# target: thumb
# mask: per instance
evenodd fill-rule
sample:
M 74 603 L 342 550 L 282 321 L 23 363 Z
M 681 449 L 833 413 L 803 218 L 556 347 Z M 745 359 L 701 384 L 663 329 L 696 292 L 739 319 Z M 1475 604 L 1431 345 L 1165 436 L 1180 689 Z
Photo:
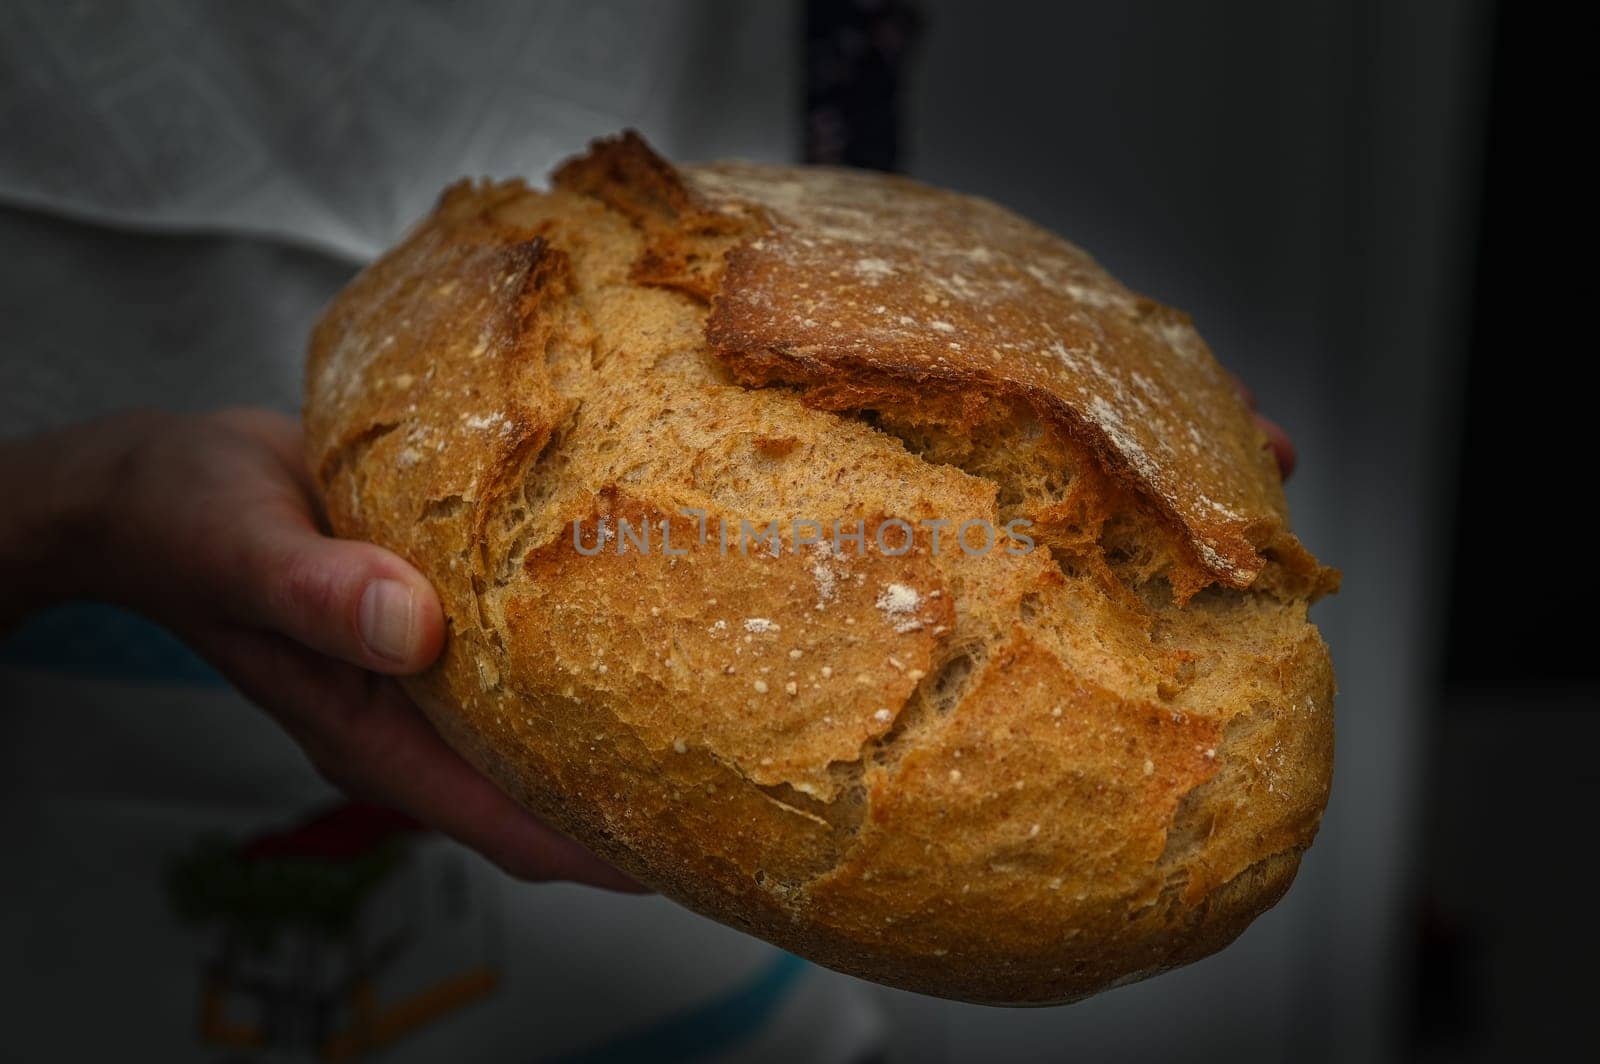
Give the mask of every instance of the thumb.
M 437 657 L 444 641 L 444 621 L 438 597 L 425 577 L 396 554 L 378 546 L 324 537 L 308 522 L 290 518 L 260 527 L 235 587 L 241 588 L 247 622 L 285 635 L 321 653 L 380 673 L 405 674 L 423 670 Z

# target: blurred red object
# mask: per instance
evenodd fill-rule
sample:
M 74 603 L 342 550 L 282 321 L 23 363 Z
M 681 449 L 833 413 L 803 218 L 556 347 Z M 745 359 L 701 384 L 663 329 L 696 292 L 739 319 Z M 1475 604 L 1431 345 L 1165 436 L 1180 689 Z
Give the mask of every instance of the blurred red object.
M 317 813 L 293 827 L 260 835 L 246 842 L 240 849 L 240 855 L 246 862 L 274 858 L 302 858 L 332 860 L 350 859 L 366 854 L 394 838 L 424 830 L 421 824 L 404 813 L 384 806 L 361 802 L 346 802 Z

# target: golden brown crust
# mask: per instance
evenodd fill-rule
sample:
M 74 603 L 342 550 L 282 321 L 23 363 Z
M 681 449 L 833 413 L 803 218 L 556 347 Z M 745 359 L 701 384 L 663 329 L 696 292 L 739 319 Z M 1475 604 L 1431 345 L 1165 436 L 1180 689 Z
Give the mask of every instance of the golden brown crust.
M 1286 523 L 1281 486 L 1259 430 L 1185 316 L 1127 292 L 1077 249 L 983 200 L 931 189 L 909 180 L 822 169 L 760 175 L 743 166 L 696 170 L 690 179 L 710 196 L 761 204 L 772 221 L 771 233 L 732 252 L 708 328 L 711 340 L 753 383 L 792 382 L 823 391 L 829 407 L 852 408 L 862 387 L 915 397 L 933 392 L 976 404 L 1024 404 L 1096 450 L 1104 466 L 1132 482 L 1182 522 L 1205 566 L 1235 586 L 1247 586 L 1263 565 L 1257 551 Z
M 1184 318 L 1130 295 L 1075 249 L 991 205 L 887 177 L 726 165 L 680 172 L 629 135 L 562 167 L 549 194 L 515 184 L 457 185 L 414 234 L 345 289 L 314 332 L 307 382 L 308 448 L 334 529 L 397 549 L 439 586 L 451 633 L 438 665 L 408 685 L 446 739 L 521 802 L 648 884 L 697 909 L 838 969 L 925 992 L 1000 1004 L 1065 1001 L 1217 950 L 1286 889 L 1327 798 L 1332 759 L 1332 670 L 1305 606 L 1332 581 L 1289 533 L 1281 493 L 1253 425 Z M 799 544 L 792 518 L 860 525 L 868 540 L 894 519 L 1003 522 L 1030 519 L 1039 550 L 968 555 L 918 527 L 902 555 Z M 741 520 L 757 535 L 777 520 L 777 552 L 737 547 Z M 736 549 L 719 549 L 720 521 L 732 525 Z

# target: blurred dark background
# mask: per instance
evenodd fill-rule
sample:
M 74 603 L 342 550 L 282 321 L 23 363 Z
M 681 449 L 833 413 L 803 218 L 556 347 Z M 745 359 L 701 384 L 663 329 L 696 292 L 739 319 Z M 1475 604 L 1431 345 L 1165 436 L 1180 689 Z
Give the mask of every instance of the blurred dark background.
M 1555 515 L 1588 509 L 1592 388 L 1585 349 L 1565 321 L 1587 273 L 1557 266 L 1583 199 L 1563 128 L 1582 64 L 1562 26 L 1518 4 L 1233 3 L 1221 5 L 921 4 L 928 29 L 909 101 L 909 171 L 997 198 L 1083 243 L 1128 283 L 1192 312 L 1220 359 L 1256 387 L 1265 409 L 1292 428 L 1303 462 L 1288 488 L 1297 526 L 1320 556 L 1345 569 L 1344 590 L 1313 612 L 1333 648 L 1340 684 L 1337 782 L 1321 836 L 1289 898 L 1217 962 L 1094 1002 L 1074 1021 L 977 1015 L 958 1025 L 967 1051 L 1090 1037 L 1090 1059 L 1531 1059 L 1582 1048 L 1597 931 L 1571 908 L 1588 878 L 1580 815 L 1600 781 L 1600 656 L 1592 646 L 1595 567 L 1579 559 L 1534 577 L 1532 559 L 1563 556 Z
M 1082 244 L 1128 285 L 1190 312 L 1221 361 L 1249 382 L 1301 451 L 1289 495 L 1300 538 L 1345 574 L 1344 590 L 1312 611 L 1332 648 L 1340 682 L 1336 787 L 1320 836 L 1288 898 L 1215 959 L 1066 1008 L 1020 1012 L 962 1006 L 862 986 L 886 1017 L 888 1060 L 1524 1060 L 1584 1049 L 1597 932 L 1586 910 L 1588 804 L 1600 789 L 1600 656 L 1593 648 L 1594 563 L 1587 559 L 1594 387 L 1583 333 L 1588 178 L 1575 111 L 1581 34 L 1543 10 L 1489 0 L 1061 3 L 975 2 L 745 4 L 709 0 L 677 4 L 96 6 L 15 5 L 0 15 L 0 222 L 10 261 L 0 288 L 0 416 L 11 433 L 139 400 L 196 409 L 234 400 L 297 406 L 300 340 L 321 302 L 461 172 L 538 175 L 593 136 L 633 124 L 672 158 L 739 156 L 890 168 L 997 200 Z M 201 168 L 215 180 L 180 203 L 130 180 L 85 184 L 75 135 L 125 153 L 139 181 L 177 164 L 210 112 L 138 104 L 138 91 L 170 74 L 180 82 L 163 100 L 231 100 Z M 250 372 L 202 379 L 151 354 L 85 380 L 70 354 L 102 342 L 109 327 L 134 351 L 221 345 Z M 343 123 L 272 122 L 239 103 L 255 87 L 301 85 Z M 170 308 L 216 303 L 234 275 L 273 285 L 274 299 L 200 326 Z M 7 803 L 79 792 L 12 757 Z M 100 276 L 127 293 L 88 315 L 64 310 L 61 289 Z M 20 707 L 34 689 L 26 654 L 11 653 L 0 694 Z M 120 117 L 115 133 L 39 120 L 40 110 Z M 132 771 L 88 752 L 80 769 L 96 789 Z M 200 36 L 223 43 L 187 66 L 171 57 Z M 2 927 L 19 942 L 32 916 L 11 900 Z M 62 1004 L 35 987 L 29 1008 L 57 1024 Z M 266 242 L 251 239 L 262 218 L 291 219 Z M 2 978 L 28 981 L 19 945 Z M 299 200 L 273 190 L 285 166 Z M 59 742 L 46 720 L 26 734 Z M 289 151 L 304 130 L 317 151 Z

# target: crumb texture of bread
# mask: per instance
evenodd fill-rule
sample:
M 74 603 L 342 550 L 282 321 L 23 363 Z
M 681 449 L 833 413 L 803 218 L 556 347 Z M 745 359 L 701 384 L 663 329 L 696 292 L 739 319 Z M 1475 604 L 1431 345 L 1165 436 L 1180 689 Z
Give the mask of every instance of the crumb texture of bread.
M 648 885 L 703 913 L 841 971 L 921 992 L 1000 1005 L 1065 1002 L 1202 957 L 1224 946 L 1286 890 L 1320 820 L 1332 778 L 1334 673 L 1307 606 L 1338 583 L 1295 539 L 1266 441 L 1186 317 L 1126 290 L 1077 248 L 990 203 L 886 175 L 735 164 L 677 168 L 627 133 L 562 166 L 546 192 L 515 182 L 456 184 L 406 240 L 353 280 L 320 319 L 310 343 L 305 410 L 309 459 L 334 531 L 395 549 L 436 583 L 450 632 L 439 663 L 407 686 L 447 741 L 524 805 Z M 955 549 L 959 526 L 1027 521 L 1033 551 Z M 795 519 L 861 530 L 865 551 L 803 540 Z

